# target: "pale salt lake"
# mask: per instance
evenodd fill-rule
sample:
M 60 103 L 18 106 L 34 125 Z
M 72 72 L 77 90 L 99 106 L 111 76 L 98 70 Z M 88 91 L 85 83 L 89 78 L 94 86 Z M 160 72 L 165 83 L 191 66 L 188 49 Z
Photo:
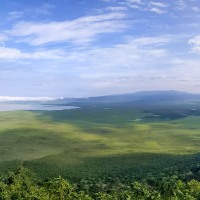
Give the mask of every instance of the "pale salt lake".
M 9 102 L 0 102 L 0 111 L 16 111 L 20 110 L 29 111 L 51 111 L 62 110 L 77 109 L 81 107 L 72 106 L 56 105 L 43 104 L 37 103 L 25 103 L 19 102 L 21 103 Z

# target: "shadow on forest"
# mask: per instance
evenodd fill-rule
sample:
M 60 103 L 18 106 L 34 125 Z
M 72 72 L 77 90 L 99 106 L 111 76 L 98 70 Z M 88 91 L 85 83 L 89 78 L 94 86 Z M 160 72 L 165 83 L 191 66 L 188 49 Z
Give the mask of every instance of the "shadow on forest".
M 48 119 L 53 122 L 60 122 L 58 123 L 68 122 L 75 125 L 92 124 L 92 123 L 99 124 L 103 124 L 116 125 L 117 123 L 124 124 L 131 120 L 135 118 L 135 110 L 131 110 L 130 108 L 118 107 L 117 108 L 113 107 L 102 107 L 98 106 L 100 107 L 84 107 L 77 109 L 70 110 L 54 111 L 48 112 L 42 111 L 36 112 L 40 115 L 38 115 L 38 119 L 41 120 Z
M 39 153 L 40 157 L 27 161 L 24 159 L 24 165 L 34 171 L 38 176 L 43 178 L 52 177 L 57 177 L 60 175 L 73 181 L 91 177 L 111 177 L 127 179 L 138 179 L 147 178 L 150 176 L 158 177 L 163 176 L 163 172 L 169 175 L 179 174 L 183 172 L 185 173 L 191 170 L 199 172 L 200 168 L 200 153 L 188 155 L 176 155 L 156 153 L 137 153 L 109 154 L 100 156 L 99 152 L 108 148 L 106 145 L 94 141 L 90 142 L 83 141 L 80 139 L 70 139 L 64 142 L 62 138 L 52 133 L 46 132 L 41 135 L 39 133 L 35 133 L 35 135 L 29 136 L 25 135 L 26 129 L 17 129 L 3 133 L 4 141 L 8 138 L 8 142 L 13 141 L 12 145 L 14 149 L 12 153 L 19 154 L 20 152 L 29 154 L 30 147 L 37 149 L 36 153 Z M 11 161 L 0 162 L 0 168 L 1 172 L 15 169 L 20 161 L 18 160 L 16 155 L 16 158 Z M 48 154 L 44 154 L 41 159 L 41 151 L 46 148 L 51 148 L 51 153 L 54 152 L 54 155 Z M 55 153 L 57 147 L 62 147 L 62 153 Z M 27 131 L 32 132 L 36 131 L 36 129 Z M 17 140 L 16 135 L 20 135 Z
M 56 111 L 47 112 L 43 111 L 35 111 L 39 114 L 38 117 L 39 120 L 49 119 L 49 122 L 58 122 L 62 123 L 65 122 L 73 124 L 81 128 L 85 128 L 89 124 L 95 123 L 93 124 L 102 124 L 123 126 L 130 122 L 134 122 L 134 120 L 141 119 L 141 122 L 163 122 L 177 120 L 182 119 L 189 116 L 200 116 L 200 110 L 194 110 L 190 108 L 181 107 L 176 109 L 172 106 L 168 105 L 159 107 L 160 106 L 154 107 L 149 106 L 143 108 L 139 107 L 136 107 L 128 102 L 127 105 L 115 105 L 109 104 L 103 105 L 99 105 L 95 107 L 91 106 L 84 106 L 79 109 L 68 110 Z
M 200 164 L 200 153 L 191 155 L 171 155 L 167 154 L 145 153 L 138 153 L 115 155 L 111 155 L 99 157 L 95 156 L 84 156 L 83 154 L 79 155 L 74 154 L 75 158 L 75 162 L 70 162 L 70 158 L 67 156 L 67 152 L 58 155 L 52 156 L 48 156 L 44 158 L 31 161 L 25 162 L 25 165 L 30 168 L 40 176 L 44 178 L 49 177 L 56 177 L 60 175 L 71 180 L 93 177 L 101 178 L 109 176 L 128 179 L 137 179 L 148 178 L 149 175 L 156 177 L 163 176 L 163 172 L 168 176 L 172 175 L 176 175 L 184 173 L 191 171 L 195 172 L 195 169 L 198 173 Z

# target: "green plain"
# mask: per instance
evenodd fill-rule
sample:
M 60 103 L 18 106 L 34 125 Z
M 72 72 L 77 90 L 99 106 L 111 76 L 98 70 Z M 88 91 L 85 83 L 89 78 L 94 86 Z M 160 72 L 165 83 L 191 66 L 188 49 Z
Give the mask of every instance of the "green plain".
M 42 178 L 62 176 L 72 180 L 93 177 L 102 177 L 108 174 L 115 176 L 121 174 L 131 173 L 133 178 L 138 176 L 143 173 L 156 173 L 174 166 L 178 166 L 183 167 L 194 160 L 200 151 L 200 116 L 190 113 L 192 107 L 183 107 L 177 108 L 168 106 L 148 109 L 136 108 L 131 105 L 124 106 L 120 105 L 106 105 L 92 106 L 84 105 L 79 109 L 74 110 L 52 111 L 22 111 L 0 112 L 0 169 L 4 171 L 15 168 L 20 161 L 23 161 L 25 166 L 31 169 Z

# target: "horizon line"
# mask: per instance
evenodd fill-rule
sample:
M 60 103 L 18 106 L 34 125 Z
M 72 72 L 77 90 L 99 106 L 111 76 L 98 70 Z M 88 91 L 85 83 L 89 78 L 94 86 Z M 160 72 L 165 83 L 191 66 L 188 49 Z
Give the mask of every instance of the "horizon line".
M 61 100 L 67 98 L 71 99 L 76 98 L 84 98 L 97 97 L 110 96 L 115 95 L 132 94 L 142 92 L 176 92 L 192 94 L 198 94 L 200 93 L 195 93 L 183 91 L 173 90 L 143 90 L 139 91 L 131 92 L 122 93 L 108 94 L 92 96 L 75 97 L 51 97 L 43 96 L 45 97 L 39 96 L 36 97 L 32 96 L 7 96 L 9 95 L 4 96 L 0 96 L 0 102 L 13 101 L 46 101 Z

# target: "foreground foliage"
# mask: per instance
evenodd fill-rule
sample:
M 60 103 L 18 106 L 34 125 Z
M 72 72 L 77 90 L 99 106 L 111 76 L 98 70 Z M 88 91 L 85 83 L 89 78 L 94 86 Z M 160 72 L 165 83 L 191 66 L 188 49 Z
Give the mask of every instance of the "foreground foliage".
M 149 185 L 145 183 L 139 182 L 134 182 L 129 185 L 125 185 L 117 183 L 111 183 L 115 186 L 109 191 L 105 191 L 104 185 L 101 182 L 97 183 L 99 189 L 87 192 L 87 188 L 88 186 L 85 180 L 85 188 L 82 190 L 75 185 L 71 184 L 66 180 L 60 177 L 49 180 L 40 180 L 33 174 L 27 169 L 22 166 L 14 172 L 10 172 L 6 175 L 2 176 L 0 182 L 0 199 L 3 200 L 31 199 L 34 200 L 76 200 L 93 200 L 91 199 L 101 200 L 166 200 L 170 199 L 177 200 L 191 200 L 200 199 L 200 182 L 193 180 L 186 183 L 178 179 L 174 176 L 170 177 L 165 177 L 154 185 Z

